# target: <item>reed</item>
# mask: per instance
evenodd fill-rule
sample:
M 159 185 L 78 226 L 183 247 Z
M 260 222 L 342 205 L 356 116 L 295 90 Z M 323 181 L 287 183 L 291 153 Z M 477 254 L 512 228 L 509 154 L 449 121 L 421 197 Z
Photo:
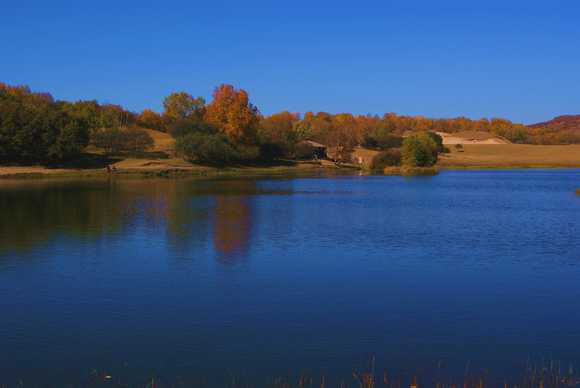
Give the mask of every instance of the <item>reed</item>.
M 400 166 L 386 167 L 383 171 L 383 175 L 392 175 L 413 176 L 424 176 L 437 175 L 439 170 L 435 167 L 414 167 L 408 166 L 402 165 L 404 166 Z
M 325 373 L 320 380 L 320 388 L 327 386 L 334 388 L 579 388 L 580 380 L 576 371 L 571 367 L 563 369 L 559 363 L 551 362 L 549 367 L 539 367 L 527 365 L 522 378 L 515 382 L 491 383 L 486 382 L 486 373 L 480 374 L 468 373 L 469 365 L 463 377 L 457 380 L 444 378 L 439 367 L 435 375 L 431 376 L 422 374 L 417 369 L 414 375 L 407 375 L 397 379 L 388 380 L 386 373 L 377 379 L 375 375 L 374 360 L 370 371 L 364 371 L 360 367 L 357 373 L 353 373 L 351 378 L 344 378 L 338 382 L 328 381 Z M 177 382 L 165 383 L 153 372 L 146 386 L 132 385 L 118 378 L 116 368 L 111 375 L 104 368 L 101 372 L 95 370 L 87 372 L 87 379 L 85 384 L 74 385 L 71 381 L 66 387 L 109 388 L 137 387 L 148 388 L 178 387 L 185 388 L 204 388 L 213 387 L 204 381 L 199 382 L 197 377 L 192 376 L 187 383 L 180 375 Z M 297 380 L 288 375 L 269 382 L 263 388 L 310 388 L 317 387 L 312 377 L 303 372 Z M 16 385 L 9 385 L 2 383 L 1 388 L 26 388 L 41 387 L 45 388 L 60 387 L 62 385 L 54 385 L 52 381 L 26 382 L 20 380 Z M 244 379 L 241 384 L 236 381 L 236 376 L 231 374 L 231 388 L 257 388 L 242 370 Z

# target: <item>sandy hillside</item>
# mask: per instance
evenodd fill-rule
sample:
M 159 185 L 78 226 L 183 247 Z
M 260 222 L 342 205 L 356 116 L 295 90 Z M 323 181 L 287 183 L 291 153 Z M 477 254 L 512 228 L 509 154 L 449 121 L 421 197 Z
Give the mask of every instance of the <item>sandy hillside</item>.
M 451 134 L 441 132 L 437 132 L 443 139 L 443 145 L 464 144 L 511 144 L 509 141 L 493 135 L 487 132 L 467 131 L 464 131 Z

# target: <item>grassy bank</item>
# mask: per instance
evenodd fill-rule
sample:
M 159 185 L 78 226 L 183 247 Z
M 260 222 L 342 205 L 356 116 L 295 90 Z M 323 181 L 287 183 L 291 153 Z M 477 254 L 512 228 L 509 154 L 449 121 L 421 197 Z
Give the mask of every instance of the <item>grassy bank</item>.
M 155 142 L 155 148 L 139 158 L 124 156 L 106 156 L 101 150 L 90 147 L 81 155 L 67 164 L 58 168 L 47 168 L 40 166 L 0 166 L 0 178 L 30 179 L 52 177 L 64 178 L 93 177 L 108 177 L 112 176 L 132 178 L 164 176 L 187 176 L 233 174 L 260 174 L 314 172 L 338 172 L 362 170 L 368 173 L 368 166 L 378 151 L 356 148 L 351 155 L 353 160 L 363 160 L 363 163 L 352 163 L 339 166 L 328 160 L 308 160 L 304 161 L 290 160 L 263 161 L 245 165 L 194 165 L 173 151 L 174 140 L 166 133 L 148 130 Z M 505 144 L 469 144 L 470 138 L 458 148 L 451 144 L 447 144 L 450 153 L 440 155 L 436 169 L 501 169 L 524 168 L 580 168 L 580 145 L 543 146 L 539 145 Z M 421 172 L 391 170 L 384 173 L 402 175 L 413 175 Z M 116 172 L 107 172 L 107 166 L 115 168 Z

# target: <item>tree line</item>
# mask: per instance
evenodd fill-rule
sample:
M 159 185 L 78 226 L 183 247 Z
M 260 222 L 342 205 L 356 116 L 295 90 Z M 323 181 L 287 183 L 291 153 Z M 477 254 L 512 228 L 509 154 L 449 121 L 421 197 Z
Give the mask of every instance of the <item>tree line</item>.
M 38 163 L 46 165 L 56 165 L 69 160 L 84 152 L 87 146 L 91 144 L 103 149 L 107 155 L 122 153 L 138 155 L 153 147 L 153 140 L 146 130 L 138 125 L 137 114 L 124 110 L 120 106 L 108 104 L 100 106 L 96 100 L 71 102 L 63 101 L 55 101 L 50 93 L 31 92 L 29 86 L 10 86 L 0 82 L 0 161 L 22 163 Z
M 220 162 L 245 161 L 260 158 L 281 158 L 310 153 L 299 141 L 306 139 L 321 143 L 332 149 L 345 153 L 354 147 L 382 150 L 402 148 L 403 135 L 438 132 L 485 131 L 516 143 L 539 144 L 561 144 L 580 143 L 580 136 L 542 128 L 531 128 L 499 118 L 472 120 L 464 117 L 435 119 L 421 116 L 399 116 L 395 114 L 357 116 L 347 113 L 335 114 L 306 112 L 304 116 L 286 111 L 264 118 L 256 107 L 251 103 L 247 92 L 224 83 L 213 90 L 213 102 L 206 104 L 205 99 L 184 92 L 172 93 L 163 100 L 163 111 L 160 115 L 147 108 L 139 114 L 125 110 L 119 105 L 99 105 L 96 100 L 71 102 L 54 100 L 50 94 L 33 92 L 26 86 L 11 86 L 0 83 L 0 159 L 19 162 L 26 160 L 48 164 L 57 164 L 84 151 L 89 144 L 101 149 L 108 155 L 123 153 L 139 156 L 153 147 L 153 139 L 143 128 L 169 133 L 176 139 L 175 149 L 193 162 Z

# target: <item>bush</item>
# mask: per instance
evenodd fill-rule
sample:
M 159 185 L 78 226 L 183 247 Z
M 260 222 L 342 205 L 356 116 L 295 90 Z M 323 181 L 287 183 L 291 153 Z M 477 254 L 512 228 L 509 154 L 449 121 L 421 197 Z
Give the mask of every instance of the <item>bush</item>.
M 227 135 L 221 133 L 209 134 L 205 134 L 198 132 L 193 132 L 177 138 L 174 146 L 176 151 L 186 156 L 190 162 L 215 163 L 221 163 L 244 162 L 255 160 L 260 156 L 260 147 L 252 147 L 245 149 L 237 149 L 232 139 Z
M 451 152 L 449 148 L 442 145 L 438 145 L 435 147 L 435 151 L 439 154 L 444 154 L 449 153 Z
M 374 156 L 371 162 L 370 166 L 370 170 L 376 172 L 383 171 L 386 167 L 399 166 L 402 160 L 401 152 L 398 150 L 387 150 L 380 153 Z

